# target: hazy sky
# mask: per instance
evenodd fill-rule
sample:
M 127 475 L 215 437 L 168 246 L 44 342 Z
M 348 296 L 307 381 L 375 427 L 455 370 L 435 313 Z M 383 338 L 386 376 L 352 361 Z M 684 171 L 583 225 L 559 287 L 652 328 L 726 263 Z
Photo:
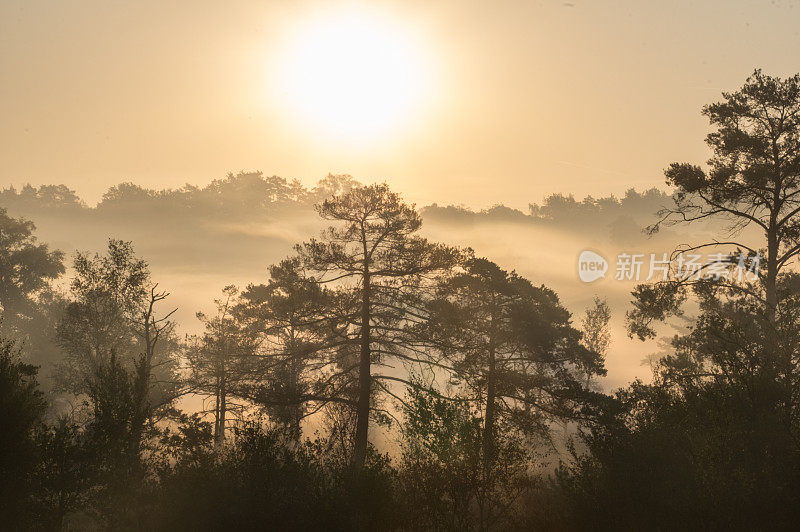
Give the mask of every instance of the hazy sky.
M 756 66 L 782 77 L 800 70 L 800 4 L 791 1 L 515 2 L 424 1 L 395 3 L 230 1 L 0 0 L 0 184 L 66 183 L 92 202 L 110 185 L 126 180 L 156 188 L 205 183 L 230 171 L 255 169 L 312 183 L 329 172 L 349 173 L 363 180 L 386 180 L 412 200 L 485 206 L 500 202 L 521 207 L 553 191 L 599 195 L 662 184 L 662 169 L 673 160 L 703 160 L 706 123 L 698 110 L 725 89 L 735 89 Z M 331 73 L 323 56 L 307 104 L 328 103 L 324 112 L 337 111 L 336 98 L 352 95 L 347 80 L 370 84 L 376 75 L 392 78 L 394 65 L 413 64 L 402 84 L 394 84 L 383 102 L 398 106 L 393 115 L 369 114 L 382 121 L 380 131 L 358 137 L 342 135 L 301 113 L 293 86 L 285 83 L 293 66 L 309 61 L 302 42 L 315 42 L 309 32 L 335 37 L 341 13 L 363 13 L 366 21 L 376 21 L 377 42 L 350 42 L 362 59 L 382 54 L 382 34 L 405 51 L 382 66 L 373 63 L 368 73 L 347 68 Z

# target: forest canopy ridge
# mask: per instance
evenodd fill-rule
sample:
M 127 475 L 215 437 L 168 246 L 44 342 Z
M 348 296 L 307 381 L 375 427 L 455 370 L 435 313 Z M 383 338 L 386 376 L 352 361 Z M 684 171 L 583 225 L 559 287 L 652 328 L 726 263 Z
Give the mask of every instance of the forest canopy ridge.
M 241 215 L 251 217 L 259 213 L 269 216 L 271 212 L 299 209 L 312 209 L 314 204 L 331 195 L 348 191 L 361 183 L 349 174 L 330 174 L 309 188 L 295 179 L 266 175 L 260 171 L 240 171 L 215 180 L 204 186 L 188 184 L 178 188 L 154 189 L 126 181 L 109 188 L 95 206 L 90 205 L 66 184 L 36 186 L 27 184 L 19 188 L 12 186 L 0 190 L 0 204 L 14 214 L 35 217 L 40 213 L 51 217 L 54 211 L 112 216 L 116 213 L 146 212 L 197 217 Z M 530 202 L 527 212 L 501 204 L 482 209 L 459 205 L 433 203 L 420 209 L 423 217 L 447 223 L 459 223 L 481 221 L 524 223 L 569 221 L 573 224 L 582 218 L 625 214 L 650 216 L 671 199 L 671 195 L 653 187 L 640 192 L 631 187 L 622 196 L 610 195 L 597 198 L 590 195 L 578 200 L 573 194 L 555 192 L 547 196 L 540 203 Z

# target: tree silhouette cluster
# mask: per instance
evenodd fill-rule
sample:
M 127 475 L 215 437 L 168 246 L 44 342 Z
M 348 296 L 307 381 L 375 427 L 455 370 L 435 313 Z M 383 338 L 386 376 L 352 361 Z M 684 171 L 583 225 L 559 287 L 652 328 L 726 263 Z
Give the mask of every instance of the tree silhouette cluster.
M 422 215 L 385 184 L 361 185 L 346 177 L 332 175 L 311 191 L 281 179 L 243 173 L 208 185 L 160 193 L 125 184 L 110 190 L 96 209 L 120 212 L 135 202 L 178 212 L 202 205 L 200 212 L 242 217 L 242 211 L 302 202 L 312 203 L 326 228 L 267 269 L 269 275 L 242 288 L 226 286 L 211 313 L 197 313 L 203 332 L 180 338 L 168 292 L 161 288 L 130 242 L 111 239 L 103 254 L 77 253 L 65 284 L 64 255 L 35 240 L 33 224 L 0 211 L 0 304 L 3 316 L 0 349 L 0 514 L 9 529 L 120 530 L 248 529 L 437 530 L 792 528 L 800 514 L 800 276 L 792 268 L 800 246 L 800 75 L 781 80 L 756 71 L 740 89 L 704 109 L 714 131 L 706 138 L 713 154 L 706 168 L 680 162 L 665 170 L 673 195 L 654 193 L 580 202 L 557 194 L 524 214 L 498 208 L 479 214 L 433 207 L 433 212 L 456 220 L 481 215 L 504 221 L 550 224 L 569 211 L 580 225 L 598 215 L 619 215 L 620 204 L 648 210 L 654 201 L 671 201 L 650 231 L 669 225 L 720 220 L 728 225 L 724 236 L 675 250 L 718 248 L 725 264 L 764 262 L 755 279 L 702 275 L 636 286 L 626 320 L 631 337 L 652 338 L 677 315 L 689 324 L 655 363 L 652 382 L 636 381 L 608 395 L 599 390 L 606 357 L 612 350 L 609 303 L 597 297 L 577 323 L 553 291 L 468 250 L 430 241 L 421 235 Z M 52 201 L 84 215 L 88 209 L 64 188 L 52 187 L 4 194 L 37 202 Z

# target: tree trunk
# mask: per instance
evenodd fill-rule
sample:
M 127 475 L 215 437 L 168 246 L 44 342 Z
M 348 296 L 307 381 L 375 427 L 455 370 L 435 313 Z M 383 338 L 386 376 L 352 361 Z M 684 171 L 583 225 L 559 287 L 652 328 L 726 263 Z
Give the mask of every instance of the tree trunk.
M 483 482 L 484 496 L 481 502 L 481 528 L 485 529 L 488 525 L 491 515 L 490 495 L 492 488 L 492 468 L 495 457 L 495 444 L 494 437 L 496 414 L 496 363 L 494 317 L 492 315 L 490 326 L 490 336 L 488 348 L 486 401 L 483 437 Z
M 778 243 L 777 236 L 774 231 L 770 231 L 768 235 L 767 266 L 767 273 L 765 283 L 766 300 L 767 310 L 767 318 L 772 322 L 774 322 L 777 305 L 777 283 Z
M 363 469 L 365 461 L 368 442 L 368 432 L 370 408 L 371 384 L 370 299 L 370 273 L 366 268 L 363 277 L 363 287 L 361 317 L 361 338 L 359 368 L 359 382 L 356 412 L 357 418 L 353 459 L 354 468 L 359 471 Z
M 492 463 L 494 459 L 494 434 L 496 411 L 495 353 L 493 347 L 490 346 L 489 353 L 489 360 L 487 376 L 487 389 L 485 415 L 483 438 L 484 456 L 484 469 L 487 476 L 490 474 Z
M 220 445 L 224 444 L 225 439 L 226 421 L 226 407 L 227 409 L 226 400 L 227 400 L 226 393 L 226 380 L 224 374 L 221 380 L 222 384 L 220 394 L 220 409 L 219 432 L 219 439 Z
M 217 383 L 216 405 L 215 409 L 216 413 L 214 439 L 215 450 L 220 450 L 225 440 L 225 428 L 226 406 L 226 383 L 224 374 L 217 377 Z
M 289 438 L 295 443 L 299 443 L 301 434 L 302 404 L 300 397 L 300 384 L 299 380 L 301 371 L 297 356 L 294 353 L 290 362 L 291 370 L 289 376 L 290 382 L 289 384 L 290 388 L 289 395 L 291 403 L 287 408 L 287 414 L 288 432 Z M 291 351 L 295 352 L 294 343 Z
M 220 382 L 219 377 L 216 377 L 215 398 L 214 421 L 214 440 L 215 446 L 219 439 L 219 424 L 220 402 Z
M 287 408 L 288 433 L 291 440 L 295 443 L 300 442 L 301 430 L 301 421 L 303 412 L 302 403 L 300 396 L 300 376 L 302 369 L 302 365 L 300 361 L 301 354 L 297 339 L 294 324 L 290 325 L 290 334 L 289 345 L 291 356 L 289 363 L 290 370 L 288 378 L 290 379 L 290 388 L 289 395 L 291 399 L 291 403 Z

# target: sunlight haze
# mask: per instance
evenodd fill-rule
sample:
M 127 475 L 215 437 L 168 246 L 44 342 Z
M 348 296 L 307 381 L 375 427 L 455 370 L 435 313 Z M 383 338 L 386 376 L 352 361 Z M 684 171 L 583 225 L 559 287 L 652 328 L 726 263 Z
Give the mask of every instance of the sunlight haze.
M 0 530 L 364 530 L 397 531 L 794 530 L 800 517 L 800 0 L 229 0 L 0 0 Z
M 662 169 L 674 159 L 703 161 L 707 156 L 700 141 L 707 129 L 699 109 L 758 66 L 779 76 L 795 71 L 800 9 L 791 1 L 675 2 L 327 2 L 135 2 L 5 0 L 0 6 L 0 181 L 5 185 L 67 183 L 90 201 L 97 201 L 109 186 L 127 180 L 151 187 L 178 187 L 187 182 L 202 185 L 231 171 L 255 170 L 312 183 L 329 172 L 350 174 L 365 181 L 387 181 L 412 201 L 461 203 L 478 208 L 503 203 L 520 208 L 554 191 L 598 195 L 663 184 Z M 316 82 L 329 77 L 330 55 L 351 50 L 359 57 L 339 74 L 350 79 L 328 80 L 330 88 L 304 86 L 287 100 L 285 92 L 305 74 Z M 356 29 L 353 40 L 324 47 L 324 39 L 341 31 L 334 23 L 345 16 Z M 368 73 L 357 69 L 358 61 L 376 61 L 389 50 L 398 51 Z M 333 106 L 309 123 L 308 111 L 323 103 Z M 389 91 L 361 102 L 371 88 Z M 343 114 L 357 104 L 357 111 L 345 124 Z M 350 141 L 368 135 L 369 143 Z

